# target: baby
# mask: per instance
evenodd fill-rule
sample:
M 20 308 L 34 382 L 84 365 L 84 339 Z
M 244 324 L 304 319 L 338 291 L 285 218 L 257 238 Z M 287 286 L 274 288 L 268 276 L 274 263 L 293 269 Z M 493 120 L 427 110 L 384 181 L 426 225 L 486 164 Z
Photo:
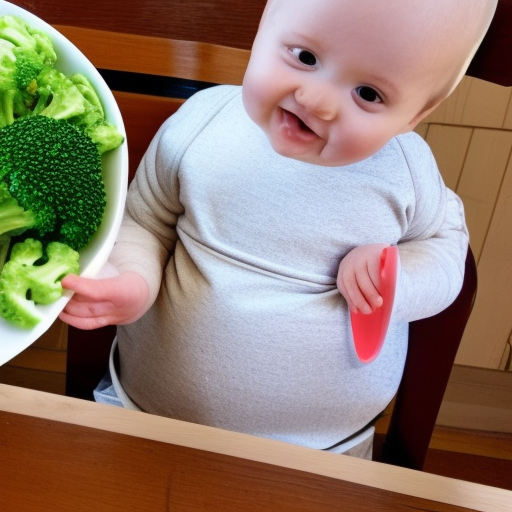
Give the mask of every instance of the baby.
M 146 153 L 129 190 L 124 221 L 110 259 L 114 275 L 95 280 L 69 275 L 62 283 L 75 294 L 60 317 L 70 324 L 87 330 L 110 324 L 118 325 L 109 374 L 96 391 L 97 400 L 183 420 L 367 458 L 371 457 L 374 418 L 391 402 L 400 382 L 407 350 L 408 322 L 440 312 L 455 299 L 462 283 L 468 238 L 461 201 L 444 185 L 432 155 L 424 141 L 411 130 L 458 85 L 493 16 L 497 0 L 270 0 L 264 11 L 242 87 L 220 86 L 195 94 L 159 130 Z M 369 312 L 383 305 L 379 290 L 379 261 L 383 248 L 397 243 L 401 262 L 393 315 L 382 351 L 370 365 L 359 362 L 354 350 L 348 311 Z

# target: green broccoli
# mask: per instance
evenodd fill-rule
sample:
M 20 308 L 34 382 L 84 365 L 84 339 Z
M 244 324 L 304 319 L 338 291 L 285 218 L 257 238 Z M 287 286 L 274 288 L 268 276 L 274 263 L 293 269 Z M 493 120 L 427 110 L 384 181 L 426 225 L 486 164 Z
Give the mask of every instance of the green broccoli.
M 33 106 L 31 114 L 35 115 L 39 114 L 58 119 L 66 119 L 72 124 L 81 130 L 97 144 L 100 154 L 118 147 L 124 139 L 115 126 L 106 120 L 104 111 L 99 98 L 93 87 L 85 76 L 77 73 L 69 77 L 58 71 L 54 68 L 44 67 L 37 76 L 36 80 L 37 86 L 37 101 Z
M 8 41 L 0 39 L 0 127 L 13 122 L 14 118 L 14 106 L 15 97 L 18 93 L 16 75 L 15 57 L 13 53 L 14 45 Z
M 16 79 L 15 75 L 16 71 L 16 65 L 15 63 L 16 59 L 13 52 L 14 45 L 10 42 L 0 38 L 0 91 L 9 90 L 13 88 L 16 84 Z
M 5 15 L 0 17 L 0 127 L 11 124 L 16 118 L 40 114 L 57 119 L 66 119 L 80 129 L 96 143 L 101 154 L 117 147 L 123 142 L 124 138 L 118 131 L 116 127 L 107 121 L 99 97 L 87 78 L 79 73 L 68 77 L 54 67 L 57 59 L 51 40 L 47 35 L 31 27 L 23 20 L 15 16 Z
M 0 239 L 3 235 L 14 236 L 22 233 L 34 225 L 35 221 L 34 215 L 29 211 L 24 210 L 10 194 L 6 182 L 0 182 Z
M 59 120 L 40 115 L 21 118 L 0 130 L 0 181 L 5 184 L 2 188 L 5 206 L 5 215 L 9 215 L 14 207 L 7 195 L 11 196 L 24 211 L 29 213 L 24 219 L 32 215 L 34 220 L 25 234 L 46 242 L 56 241 L 66 244 L 78 251 L 87 244 L 100 225 L 106 204 L 101 158 L 96 144 L 80 130 L 64 120 Z M 15 226 L 17 230 L 23 226 Z
M 47 34 L 37 29 L 32 27 L 21 18 L 13 15 L 5 15 L 0 17 L 0 38 L 10 42 L 17 47 L 30 49 L 39 54 L 49 63 L 56 61 L 56 56 L 51 39 Z
M 42 317 L 41 312 L 36 308 L 36 304 L 48 305 L 54 302 L 62 296 L 62 286 L 60 281 L 66 274 L 79 272 L 78 253 L 66 245 L 56 242 L 49 243 L 46 249 L 46 255 L 43 254 L 43 247 L 40 241 L 32 239 L 27 239 L 23 242 L 15 244 L 12 248 L 9 261 L 5 264 L 0 275 L 0 316 L 12 323 L 23 328 L 31 328 L 38 324 Z
M 94 88 L 87 78 L 82 74 L 76 73 L 70 77 L 73 83 L 83 96 L 85 104 L 85 108 L 83 113 L 69 120 L 71 123 L 77 126 L 96 143 L 101 154 L 116 148 L 123 142 L 123 137 L 119 132 L 115 126 L 106 120 L 104 111 L 100 100 Z
M 84 113 L 85 109 L 85 100 L 81 93 L 68 77 L 54 68 L 46 68 L 37 76 L 37 91 L 38 99 L 33 111 L 34 114 L 40 114 L 58 119 L 67 119 Z
M 11 239 L 9 236 L 5 235 L 0 235 L 0 273 L 2 269 L 7 258 L 7 257 L 9 251 Z
M 38 98 L 37 93 L 38 86 L 37 81 L 39 74 L 45 69 L 51 68 L 56 60 L 56 55 L 49 37 L 40 31 L 32 28 L 20 18 L 14 16 L 6 15 L 0 18 L 0 127 L 11 123 L 18 117 L 30 114 Z
M 115 126 L 107 121 L 100 99 L 88 79 L 80 73 L 68 77 L 55 67 L 57 59 L 50 37 L 16 16 L 0 15 L 0 315 L 19 326 L 32 327 L 42 318 L 35 304 L 48 304 L 61 296 L 60 277 L 69 272 L 78 272 L 78 251 L 89 242 L 101 223 L 106 203 L 102 171 L 102 154 L 119 146 L 125 140 Z M 44 244 L 47 249 L 48 264 L 40 265 Z M 67 268 L 63 261 L 66 257 L 71 258 Z M 53 286 L 47 278 L 53 279 Z
M 24 48 L 14 48 L 13 53 L 16 59 L 15 62 L 16 69 L 15 78 L 18 89 L 25 92 L 33 98 L 37 90 L 37 77 L 45 65 L 42 57 L 38 54 Z

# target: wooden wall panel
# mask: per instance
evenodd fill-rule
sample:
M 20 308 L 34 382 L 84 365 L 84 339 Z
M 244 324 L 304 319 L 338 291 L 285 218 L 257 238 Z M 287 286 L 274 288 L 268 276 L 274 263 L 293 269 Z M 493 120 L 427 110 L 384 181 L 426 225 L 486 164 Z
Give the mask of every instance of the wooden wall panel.
M 471 242 L 478 263 L 479 287 L 476 303 L 455 362 L 462 365 L 502 370 L 508 360 L 509 346 L 508 342 L 512 329 L 512 165 L 512 114 L 511 89 L 475 79 L 466 77 L 451 97 L 426 119 L 418 133 L 422 134 L 431 146 L 447 185 L 458 193 L 464 203 Z
M 423 122 L 416 126 L 416 128 L 414 130 L 415 132 L 425 139 L 426 139 L 429 128 L 431 126 L 429 123 Z
M 463 201 L 466 209 L 466 217 L 471 238 L 471 242 L 475 257 L 478 263 L 491 221 L 499 192 L 512 147 L 512 132 L 498 130 L 480 129 L 475 129 L 472 138 L 462 172 L 459 184 L 456 191 Z
M 472 127 L 462 127 L 449 125 L 431 124 L 425 137 L 431 148 L 435 148 L 435 154 L 438 165 L 447 186 L 451 189 L 455 191 L 459 183 L 473 133 Z
M 474 310 L 470 318 L 464 338 L 457 357 L 457 363 L 466 365 L 489 368 L 500 368 L 512 328 L 512 163 L 509 163 L 501 189 L 496 201 L 494 215 L 487 234 L 478 265 L 479 279 L 479 287 Z
M 469 84 L 468 91 L 462 113 L 460 124 L 466 126 L 473 126 L 495 128 L 502 128 L 511 93 L 510 88 L 501 87 L 493 85 L 491 95 L 488 83 L 480 80 L 467 78 L 466 80 Z
M 451 96 L 444 102 L 425 120 L 430 123 L 449 124 L 460 126 L 469 126 L 493 128 L 503 128 L 506 115 L 511 95 L 511 89 L 507 88 L 469 77 L 465 77 Z
M 512 96 L 511 94 L 511 99 L 508 106 L 503 126 L 504 129 L 512 130 Z

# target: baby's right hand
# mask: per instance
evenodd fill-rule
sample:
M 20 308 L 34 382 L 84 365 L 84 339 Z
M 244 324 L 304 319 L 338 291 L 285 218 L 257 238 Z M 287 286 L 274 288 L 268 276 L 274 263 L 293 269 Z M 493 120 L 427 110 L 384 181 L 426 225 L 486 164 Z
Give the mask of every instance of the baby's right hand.
M 346 300 L 350 311 L 355 312 L 370 313 L 382 305 L 382 298 L 379 291 L 380 283 L 380 267 L 383 249 L 388 246 L 385 244 L 371 244 L 356 247 L 349 252 L 342 260 L 339 267 L 337 279 L 338 288 L 340 292 Z
M 148 285 L 145 280 L 139 275 L 133 272 L 127 272 L 117 276 L 99 279 L 84 278 L 71 274 L 67 275 L 62 281 L 63 287 L 75 293 L 59 316 L 61 320 L 75 327 L 86 330 L 99 328 L 108 325 L 119 325 L 133 322 L 146 312 L 149 293 Z

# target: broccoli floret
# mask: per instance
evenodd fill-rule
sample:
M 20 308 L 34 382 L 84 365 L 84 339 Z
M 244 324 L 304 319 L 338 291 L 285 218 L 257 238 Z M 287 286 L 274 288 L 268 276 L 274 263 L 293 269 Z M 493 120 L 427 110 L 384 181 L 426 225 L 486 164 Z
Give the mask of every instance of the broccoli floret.
M 0 238 L 4 235 L 15 236 L 20 234 L 34 225 L 35 221 L 34 215 L 29 211 L 25 211 L 10 194 L 6 183 L 0 181 Z
M 83 74 L 75 73 L 70 78 L 73 83 L 80 91 L 87 103 L 87 115 L 82 116 L 81 121 L 88 125 L 92 125 L 104 120 L 105 116 L 102 104 L 94 88 L 88 79 Z
M 38 324 L 42 317 L 35 304 L 47 305 L 54 302 L 62 296 L 62 286 L 60 282 L 65 275 L 79 272 L 78 253 L 66 245 L 56 242 L 49 243 L 46 250 L 46 255 L 44 259 L 42 242 L 32 239 L 28 239 L 23 242 L 15 244 L 12 249 L 10 259 L 4 266 L 0 275 L 0 315 L 9 322 L 24 328 L 31 328 Z
M 4 235 L 0 236 L 0 274 L 2 270 L 2 269 L 7 258 L 8 253 L 10 245 L 11 238 L 7 235 Z
M 0 18 L 0 38 L 10 42 L 16 47 L 28 49 L 40 54 L 42 58 L 46 63 L 51 64 L 55 62 L 57 57 L 50 37 L 45 33 L 32 27 L 21 18 L 10 15 L 5 15 Z
M 81 130 L 97 144 L 100 154 L 116 148 L 123 142 L 124 138 L 113 124 L 106 121 L 105 114 L 99 98 L 93 87 L 84 75 L 76 74 L 68 77 L 53 68 L 43 68 L 37 79 L 37 86 L 38 100 L 33 109 L 33 114 L 39 114 L 58 119 L 66 119 L 72 124 Z
M 80 130 L 65 120 L 59 120 L 40 115 L 19 119 L 0 130 L 0 180 L 6 184 L 11 197 L 15 199 L 20 207 L 34 216 L 34 222 L 26 235 L 45 241 L 57 241 L 68 245 L 77 251 L 86 245 L 97 230 L 101 222 L 106 203 L 101 158 L 96 144 Z
M 17 91 L 16 72 L 15 58 L 13 52 L 14 45 L 7 41 L 0 39 L 0 127 L 10 124 L 14 120 L 13 103 Z
M 12 89 L 7 91 L 0 91 L 0 127 L 10 124 L 14 121 L 14 104 L 16 97 L 16 90 Z
M 13 123 L 17 118 L 40 114 L 57 119 L 67 119 L 79 128 L 97 144 L 100 154 L 117 147 L 125 140 L 115 126 L 107 122 L 101 102 L 96 92 L 86 77 L 80 73 L 68 77 L 53 67 L 57 59 L 50 37 L 42 32 L 33 28 L 22 19 L 15 16 L 5 15 L 0 17 L 0 128 Z
M 54 68 L 45 68 L 39 75 L 37 79 L 37 87 L 38 99 L 33 111 L 34 114 L 40 114 L 57 119 L 65 119 L 82 114 L 85 110 L 85 101 L 81 93 L 68 77 Z
M 44 58 L 39 54 L 25 48 L 16 48 L 13 49 L 13 53 L 16 59 L 15 62 L 16 71 L 15 76 L 17 86 L 20 91 L 24 91 L 33 96 L 37 91 L 38 86 L 37 81 L 38 76 L 45 66 Z
M 96 125 L 85 130 L 85 134 L 87 135 L 97 144 L 98 150 L 101 154 L 116 148 L 123 142 L 124 138 L 113 124 L 104 121 L 103 123 Z
M 17 46 L 35 47 L 35 43 L 29 31 L 28 25 L 21 19 L 15 16 L 9 15 L 5 15 L 0 18 L 0 37 L 12 43 Z
M 100 154 L 116 148 L 124 141 L 123 137 L 114 125 L 106 121 L 105 114 L 100 100 L 95 90 L 90 82 L 84 75 L 78 73 L 71 76 L 71 80 L 83 96 L 85 104 L 85 109 L 83 113 L 69 120 L 71 123 L 77 126 L 97 144 Z
M 0 90 L 11 90 L 16 84 L 15 78 L 16 68 L 15 60 L 16 61 L 13 51 L 15 47 L 12 43 L 3 39 L 0 39 Z
M 32 28 L 20 18 L 7 15 L 0 17 L 0 127 L 10 124 L 18 117 L 30 114 L 36 102 L 38 85 L 37 80 L 38 75 L 47 67 L 52 67 L 56 60 L 56 56 L 50 38 L 45 34 Z

